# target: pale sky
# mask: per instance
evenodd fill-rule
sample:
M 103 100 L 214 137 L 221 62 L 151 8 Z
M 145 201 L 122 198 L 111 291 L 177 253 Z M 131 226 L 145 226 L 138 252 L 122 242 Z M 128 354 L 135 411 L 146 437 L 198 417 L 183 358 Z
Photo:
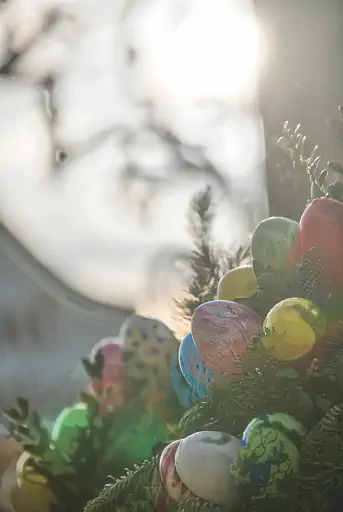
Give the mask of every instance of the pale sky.
M 0 64 L 7 62 L 9 48 L 21 53 L 14 78 L 0 81 L 0 218 L 27 246 L 37 257 L 78 290 L 99 300 L 123 304 L 141 304 L 149 284 L 147 272 L 152 255 L 167 248 L 187 248 L 189 243 L 185 227 L 185 214 L 192 193 L 205 183 L 202 178 L 191 179 L 190 175 L 181 172 L 170 148 L 149 126 L 158 123 L 177 138 L 202 149 L 194 154 L 201 161 L 203 154 L 229 180 L 231 197 L 227 196 L 217 228 L 218 239 L 229 247 L 246 239 L 254 224 L 267 213 L 263 168 L 263 135 L 257 110 L 254 106 L 256 80 L 240 90 L 239 74 L 234 66 L 255 56 L 255 41 L 246 37 L 242 41 L 223 25 L 223 21 L 252 14 L 251 0 L 135 0 L 124 2 L 109 0 L 9 0 L 0 9 Z M 121 177 L 127 163 L 134 164 L 158 182 L 169 180 L 151 203 L 147 222 L 139 221 L 138 198 L 150 191 L 141 184 L 135 189 L 135 196 L 124 194 Z M 50 74 L 56 77 L 52 100 L 57 115 L 51 118 L 47 98 L 37 85 Z M 61 167 L 55 165 L 55 148 L 62 148 L 71 156 Z M 51 25 L 43 31 L 47 16 L 57 6 L 59 15 Z M 136 62 L 128 67 L 128 46 L 136 53 Z M 189 28 L 197 24 L 191 46 L 186 44 Z M 124 136 L 129 133 L 130 145 L 124 150 Z M 174 36 L 181 24 L 183 31 L 178 40 Z M 204 20 L 204 12 L 209 21 L 204 25 L 193 20 Z M 199 36 L 203 25 L 207 31 Z

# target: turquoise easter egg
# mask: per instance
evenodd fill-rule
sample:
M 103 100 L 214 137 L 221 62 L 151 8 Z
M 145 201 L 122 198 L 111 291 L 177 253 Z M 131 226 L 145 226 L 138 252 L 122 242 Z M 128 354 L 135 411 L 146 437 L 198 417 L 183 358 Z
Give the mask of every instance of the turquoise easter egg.
M 189 385 L 181 372 L 179 365 L 178 358 L 174 356 L 170 357 L 170 376 L 171 384 L 172 388 L 176 395 L 181 406 L 186 409 L 194 405 L 197 399 L 197 394 Z
M 179 364 L 183 375 L 190 387 L 197 396 L 202 397 L 206 395 L 208 386 L 213 379 L 213 371 L 206 365 L 195 344 L 191 333 L 188 333 L 181 342 L 179 349 Z

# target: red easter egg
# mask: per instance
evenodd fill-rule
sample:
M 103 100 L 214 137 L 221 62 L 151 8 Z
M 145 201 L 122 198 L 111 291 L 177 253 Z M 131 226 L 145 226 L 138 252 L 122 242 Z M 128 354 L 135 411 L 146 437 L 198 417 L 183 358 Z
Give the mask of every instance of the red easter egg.
M 160 476 L 158 466 L 153 471 L 151 478 L 150 486 L 150 499 L 154 507 L 156 512 L 168 512 L 170 499 L 166 490 L 162 483 Z
M 179 502 L 185 499 L 193 496 L 187 487 L 182 482 L 176 470 L 175 463 L 175 454 L 180 443 L 180 439 L 170 443 L 163 451 L 160 457 L 159 470 L 162 482 L 168 494 L 175 502 Z
M 191 330 L 194 341 L 206 364 L 220 374 L 230 376 L 238 375 L 241 373 L 240 358 L 244 353 L 251 342 L 255 334 L 262 331 L 262 320 L 257 313 L 246 306 L 235 302 L 228 301 L 215 300 L 203 304 L 196 308 L 191 319 Z
M 320 252 L 323 261 L 321 270 L 323 282 L 331 292 L 339 291 L 343 286 L 343 203 L 327 197 L 322 197 L 314 200 L 307 206 L 299 222 L 299 257 L 305 255 L 310 249 L 315 248 Z

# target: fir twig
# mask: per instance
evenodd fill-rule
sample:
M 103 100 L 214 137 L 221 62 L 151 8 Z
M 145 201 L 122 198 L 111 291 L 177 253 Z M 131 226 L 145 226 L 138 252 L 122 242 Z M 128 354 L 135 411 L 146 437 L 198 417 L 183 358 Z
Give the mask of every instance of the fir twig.
M 224 273 L 248 261 L 250 257 L 250 249 L 248 246 L 244 247 L 239 247 L 235 254 L 227 250 L 215 248 L 213 242 L 213 224 L 215 213 L 215 207 L 212 190 L 208 187 L 194 198 L 191 205 L 188 216 L 189 226 L 189 231 L 193 244 L 193 248 L 190 259 L 190 267 L 192 279 L 185 296 L 182 301 L 175 301 L 178 312 L 185 321 L 189 322 L 195 309 L 201 304 L 207 301 L 215 299 L 218 283 Z
M 140 467 L 136 466 L 133 471 L 127 471 L 126 475 L 119 479 L 113 484 L 107 484 L 97 497 L 88 503 L 84 509 L 84 512 L 112 512 L 121 510 L 144 511 L 154 510 L 152 502 L 150 498 L 150 490 L 152 475 L 158 463 L 158 456 L 149 461 L 145 461 Z

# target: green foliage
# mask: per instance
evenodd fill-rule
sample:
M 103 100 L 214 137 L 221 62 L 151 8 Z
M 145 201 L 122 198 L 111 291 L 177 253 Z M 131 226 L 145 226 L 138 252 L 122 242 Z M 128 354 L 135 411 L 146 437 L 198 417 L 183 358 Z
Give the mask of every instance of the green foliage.
M 343 185 L 342 181 L 343 173 L 343 167 L 339 162 L 329 161 L 327 167 L 321 168 L 321 159 L 317 154 L 318 146 L 314 147 L 308 156 L 305 155 L 306 145 L 306 137 L 300 131 L 300 124 L 293 130 L 290 129 L 288 123 L 286 122 L 283 129 L 283 133 L 278 142 L 279 146 L 288 153 L 291 159 L 295 173 L 295 179 L 303 173 L 308 175 L 310 182 L 310 195 L 311 199 L 326 196 L 342 201 L 343 199 Z M 333 179 L 333 175 L 338 175 L 338 179 Z
M 154 508 L 150 496 L 152 475 L 158 463 L 158 457 L 156 457 L 149 462 L 145 461 L 141 466 L 137 466 L 131 471 L 127 471 L 125 475 L 120 478 L 114 483 L 106 485 L 97 497 L 88 503 L 84 509 L 84 512 L 112 512 L 118 510 L 129 510 L 133 512 L 153 512 Z
M 189 230 L 193 243 L 193 248 L 189 262 L 190 264 L 192 279 L 187 290 L 185 298 L 180 301 L 175 301 L 179 315 L 188 323 L 195 309 L 201 304 L 214 298 L 217 292 L 217 286 L 220 279 L 226 272 L 250 260 L 250 251 L 249 247 L 239 247 L 235 253 L 214 247 L 213 240 L 213 222 L 216 210 L 212 191 L 210 186 L 194 197 L 188 214 Z

